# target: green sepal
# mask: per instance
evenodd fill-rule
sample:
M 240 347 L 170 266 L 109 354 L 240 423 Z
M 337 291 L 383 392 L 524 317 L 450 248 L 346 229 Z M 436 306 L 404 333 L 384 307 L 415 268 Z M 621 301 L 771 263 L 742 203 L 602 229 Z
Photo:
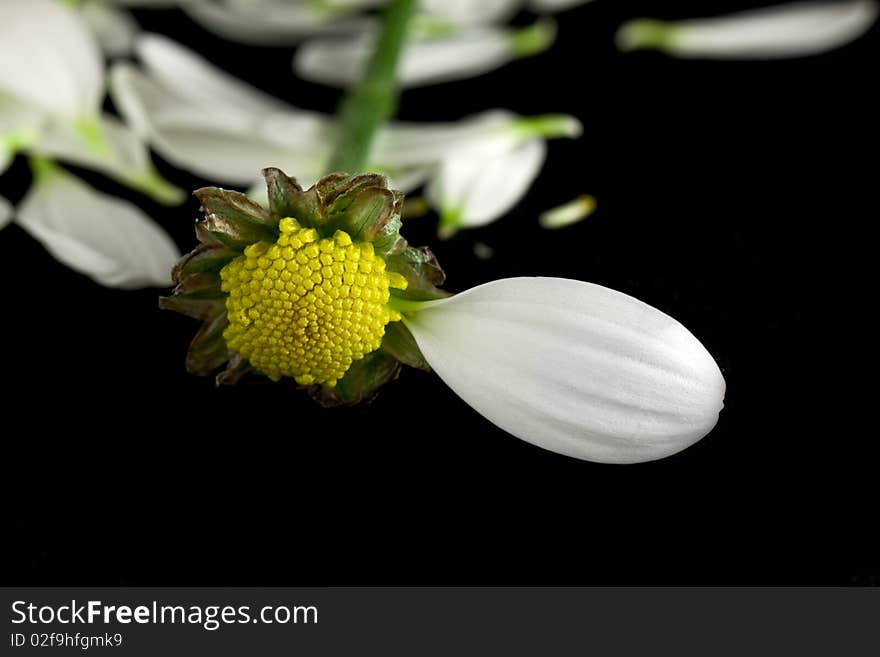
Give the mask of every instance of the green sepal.
M 182 257 L 174 266 L 172 270 L 172 278 L 175 283 L 179 283 L 188 276 L 206 272 L 217 272 L 232 260 L 241 254 L 219 243 L 210 242 L 201 244 L 188 254 Z
M 385 334 L 380 349 L 405 365 L 423 370 L 430 371 L 431 367 L 421 352 L 413 336 L 403 322 L 398 321 L 387 324 L 385 328 Z
M 229 353 L 223 336 L 223 332 L 229 324 L 226 313 L 223 312 L 211 321 L 205 321 L 190 344 L 186 359 L 186 368 L 188 372 L 195 375 L 204 376 L 208 375 L 223 365 L 229 359 Z
M 329 233 L 337 229 L 347 232 L 354 241 L 375 242 L 378 237 L 382 236 L 389 225 L 394 226 L 394 240 L 400 227 L 399 210 L 396 194 L 386 187 L 369 184 L 358 186 L 335 198 L 328 206 L 327 227 Z M 377 176 L 369 175 L 361 178 L 371 179 Z M 374 245 L 378 253 L 382 252 L 378 245 Z
M 408 284 L 405 290 L 393 289 L 392 294 L 400 298 L 419 301 L 430 300 L 445 298 L 452 295 L 438 287 L 445 282 L 445 274 L 434 255 L 428 247 L 409 247 L 401 237 L 393 252 L 385 258 L 387 269 L 399 273 L 405 277 Z
M 238 353 L 232 353 L 227 368 L 216 376 L 215 380 L 216 386 L 225 385 L 233 385 L 237 383 L 246 375 L 250 373 L 253 369 L 249 361 L 245 359 Z
M 217 215 L 231 222 L 243 222 L 256 224 L 273 229 L 277 229 L 278 220 L 274 219 L 271 213 L 242 193 L 215 187 L 205 187 L 192 192 L 198 199 L 206 216 L 212 214 Z
M 377 350 L 365 356 L 351 365 L 349 369 L 343 377 L 339 379 L 334 387 L 324 386 L 312 386 L 309 390 L 310 395 L 317 401 L 326 407 L 345 405 L 352 405 L 373 398 L 381 386 L 397 378 L 401 369 L 400 362 L 389 354 L 381 350 Z

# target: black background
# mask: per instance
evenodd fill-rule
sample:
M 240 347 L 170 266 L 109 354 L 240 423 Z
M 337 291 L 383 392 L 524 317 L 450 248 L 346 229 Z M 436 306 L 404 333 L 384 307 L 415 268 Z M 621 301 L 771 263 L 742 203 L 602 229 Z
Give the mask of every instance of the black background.
M 566 111 L 582 119 L 586 132 L 579 141 L 553 141 L 544 171 L 523 203 L 497 223 L 441 243 L 434 235 L 435 217 L 412 220 L 403 231 L 412 244 L 431 244 L 447 271 L 450 291 L 514 275 L 550 275 L 589 280 L 636 296 L 681 320 L 715 355 L 728 381 L 726 405 L 716 430 L 689 450 L 658 462 L 631 466 L 594 465 L 547 452 L 509 436 L 483 419 L 432 375 L 409 370 L 366 407 L 324 411 L 291 386 L 256 384 L 222 389 L 184 372 L 183 359 L 195 322 L 156 309 L 157 290 L 127 292 L 104 289 L 62 267 L 14 224 L 0 232 L 0 269 L 5 382 L 2 398 L 7 525 L 4 583 L 97 585 L 586 584 L 876 584 L 880 581 L 875 446 L 872 300 L 875 202 L 878 32 L 831 54 L 789 61 L 740 63 L 681 61 L 651 53 L 619 54 L 613 47 L 613 32 L 625 18 L 659 14 L 657 3 L 600 0 L 561 15 L 559 41 L 548 55 L 517 62 L 482 78 L 404 92 L 398 115 L 413 120 L 451 120 L 496 106 L 528 114 Z M 139 11 L 144 28 L 169 34 L 235 74 L 301 107 L 333 111 L 337 92 L 292 78 L 289 49 L 243 47 L 207 34 L 177 11 Z M 196 201 L 167 210 L 98 176 L 82 173 L 94 185 L 137 202 L 170 232 L 184 251 L 192 247 Z M 537 214 L 585 192 L 598 197 L 599 212 L 575 227 L 552 233 L 537 226 Z M 0 191 L 15 203 L 28 188 L 28 165 L 20 158 L 0 180 Z M 705 2 L 668 2 L 661 8 L 668 19 L 709 13 Z M 185 189 L 210 184 L 156 160 L 162 172 Z M 476 240 L 493 247 L 496 256 L 484 262 L 472 254 Z M 716 2 L 712 13 L 747 7 L 747 2 Z

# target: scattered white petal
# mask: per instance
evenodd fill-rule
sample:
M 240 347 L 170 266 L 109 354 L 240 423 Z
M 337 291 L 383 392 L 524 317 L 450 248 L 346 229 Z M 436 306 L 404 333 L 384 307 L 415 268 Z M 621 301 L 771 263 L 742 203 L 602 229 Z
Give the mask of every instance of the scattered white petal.
M 678 57 L 746 59 L 751 58 L 766 59 L 805 56 L 822 53 L 844 45 L 862 36 L 876 20 L 880 6 L 875 0 L 847 0 L 834 2 L 800 2 L 780 5 L 713 18 L 671 22 L 642 19 L 628 22 L 621 27 L 617 35 L 618 46 L 623 50 L 646 48 L 657 49 Z
M 138 25 L 128 12 L 113 6 L 102 0 L 86 0 L 79 8 L 80 14 L 88 24 L 105 54 L 111 57 L 121 57 L 130 54 L 135 36 L 139 30 Z
M 504 154 L 486 159 L 476 159 L 466 155 L 448 158 L 442 163 L 439 174 L 428 185 L 426 195 L 432 204 L 440 209 L 441 216 L 440 229 L 442 237 L 447 237 L 460 228 L 481 226 L 489 223 L 508 212 L 526 193 L 539 172 L 546 156 L 546 143 L 540 139 L 531 139 L 523 142 Z
M 104 92 L 103 64 L 100 51 L 87 25 L 71 8 L 54 0 L 1 0 L 0 5 L 0 70 L 0 91 L 31 104 L 48 113 L 73 119 L 92 115 L 98 111 Z
M 723 402 L 725 383 L 719 368 L 702 344 L 682 325 L 665 314 L 625 294 L 589 283 L 555 278 L 518 278 L 495 281 L 428 305 L 405 320 L 430 366 L 460 397 L 488 419 L 515 436 L 549 450 L 577 458 L 610 463 L 633 463 L 661 458 L 684 449 L 706 435 L 716 424 Z
M 264 46 L 292 45 L 309 36 L 332 33 L 357 33 L 372 23 L 368 19 L 355 16 L 345 17 L 336 12 L 321 11 L 311 3 L 297 3 L 284 0 L 280 2 L 266 2 L 257 7 L 239 2 L 191 3 L 184 6 L 185 11 L 204 28 L 226 39 L 251 45 Z
M 64 161 L 98 171 L 131 187 L 146 192 L 161 202 L 172 204 L 181 203 L 187 197 L 183 191 L 162 180 L 154 170 L 146 145 L 141 137 L 115 117 L 105 114 L 96 119 L 74 123 L 58 121 L 48 124 L 28 150 L 34 154 Z
M 522 0 L 422 0 L 420 8 L 427 13 L 463 24 L 486 23 L 502 23 L 513 17 L 519 9 Z
M 17 212 L 17 222 L 46 248 L 60 262 L 106 286 L 129 289 L 142 287 L 170 285 L 170 269 L 179 257 L 179 252 L 167 234 L 136 207 L 118 198 L 101 194 L 70 174 L 54 168 L 38 176 Z
M 143 34 L 136 42 L 135 49 L 149 76 L 180 97 L 197 101 L 204 105 L 216 105 L 250 112 L 267 113 L 290 109 L 285 103 L 226 73 L 208 62 L 202 57 L 172 40 L 156 34 Z
M 9 203 L 4 197 L 0 196 L 0 230 L 12 220 L 13 211 L 12 207 Z
M 189 99 L 181 98 L 129 65 L 120 63 L 111 70 L 111 94 L 116 105 L 131 125 L 144 136 L 161 156 L 174 165 L 207 178 L 234 185 L 248 186 L 265 166 L 276 166 L 303 180 L 314 180 L 321 176 L 332 143 L 325 122 L 310 114 L 285 117 L 241 110 L 231 105 L 225 106 L 205 97 L 200 105 Z
M 540 13 L 552 13 L 564 11 L 593 1 L 591 0 L 529 0 L 527 4 L 530 10 Z
M 552 229 L 557 229 L 569 226 L 579 222 L 588 217 L 596 210 L 596 201 L 594 197 L 587 195 L 582 195 L 570 202 L 542 213 L 539 218 L 539 223 L 543 228 Z
M 535 26 L 518 30 L 490 25 L 459 28 L 444 36 L 412 39 L 406 46 L 398 71 L 398 81 L 402 86 L 411 87 L 434 84 L 477 76 L 494 70 L 519 57 L 535 54 L 547 48 L 553 41 L 555 29 L 542 22 Z M 308 80 L 343 87 L 353 86 L 361 79 L 374 47 L 375 40 L 373 34 L 362 34 L 356 37 L 312 39 L 299 48 L 293 61 L 297 75 Z

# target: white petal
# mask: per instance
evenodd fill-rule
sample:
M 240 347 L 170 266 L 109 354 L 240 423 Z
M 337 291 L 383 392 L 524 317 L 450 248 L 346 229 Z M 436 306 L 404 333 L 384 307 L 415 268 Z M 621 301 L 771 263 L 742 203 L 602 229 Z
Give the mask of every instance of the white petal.
M 531 10 L 540 13 L 552 13 L 564 11 L 580 5 L 589 3 L 593 0 L 529 0 L 528 5 Z
M 442 17 L 446 19 L 465 24 L 494 22 L 499 23 L 505 22 L 512 17 L 518 10 L 522 0 L 422 0 L 421 9 L 430 14 Z
M 433 84 L 476 76 L 489 72 L 523 55 L 531 54 L 549 44 L 552 37 L 542 39 L 538 46 L 520 50 L 519 32 L 496 26 L 476 26 L 459 29 L 447 36 L 440 38 L 414 39 L 407 44 L 398 70 L 398 82 L 407 87 Z M 365 34 L 355 38 L 327 38 L 310 40 L 300 47 L 294 61 L 295 70 L 300 77 L 312 81 L 343 87 L 352 86 L 360 80 L 373 49 L 374 40 L 373 35 Z M 530 27 L 522 33 L 533 34 Z
M 305 37 L 317 34 L 338 33 L 356 33 L 370 24 L 368 20 L 356 17 L 339 17 L 333 13 L 318 11 L 309 3 L 296 3 L 285 0 L 275 3 L 266 3 L 256 7 L 233 2 L 219 3 L 189 3 L 183 7 L 191 17 L 206 29 L 232 41 L 262 46 L 295 44 Z
M 135 206 L 120 199 L 99 193 L 77 178 L 56 168 L 38 177 L 18 209 L 17 221 L 57 259 L 71 268 L 90 277 L 102 285 L 129 289 L 141 287 L 170 285 L 170 269 L 179 257 L 179 251 L 164 231 Z
M 546 143 L 541 139 L 532 139 L 522 143 L 506 153 L 486 159 L 476 159 L 467 155 L 449 158 L 442 163 L 439 174 L 428 187 L 426 195 L 433 206 L 440 208 L 441 218 L 441 231 L 447 235 L 460 227 L 473 227 L 487 224 L 508 212 L 525 194 L 540 171 L 546 156 Z
M 30 103 L 46 112 L 71 118 L 90 116 L 98 110 L 103 94 L 103 65 L 99 49 L 87 25 L 74 11 L 56 0 L 1 0 L 0 9 L 0 91 Z
M 626 23 L 618 32 L 617 39 L 620 49 L 655 48 L 680 57 L 737 58 L 774 58 L 803 56 L 821 53 L 844 45 L 862 36 L 876 20 L 880 6 L 875 0 L 848 0 L 836 2 L 802 2 L 786 4 L 719 17 L 670 23 L 643 19 Z
M 517 141 L 513 128 L 520 117 L 510 112 L 502 110 L 492 110 L 456 122 L 442 123 L 412 123 L 404 122 L 392 123 L 378 134 L 373 150 L 373 160 L 381 165 L 396 167 L 419 165 L 435 165 L 445 158 L 466 152 L 483 158 L 509 151 Z
M 56 121 L 48 123 L 28 150 L 39 155 L 68 162 L 99 171 L 112 178 L 152 196 L 158 201 L 170 204 L 181 203 L 186 197 L 184 192 L 163 180 L 155 171 L 146 145 L 141 137 L 125 124 L 113 116 L 105 114 L 91 121 L 75 123 Z
M 274 112 L 290 108 L 286 104 L 227 74 L 198 55 L 170 39 L 156 34 L 145 34 L 137 40 L 135 49 L 149 75 L 167 89 L 182 97 L 199 101 L 203 104 L 216 104 L 252 112 Z
M 248 186 L 265 166 L 276 166 L 303 180 L 315 179 L 324 173 L 323 168 L 333 141 L 328 136 L 326 123 L 310 114 L 283 116 L 244 111 L 234 107 L 212 102 L 208 97 L 202 105 L 176 96 L 129 65 L 117 64 L 111 71 L 111 92 L 114 102 L 126 118 L 141 134 L 145 135 L 158 153 L 172 164 L 207 178 L 228 184 Z
M 111 57 L 120 57 L 130 54 L 135 36 L 139 30 L 138 25 L 129 13 L 111 5 L 102 0 L 88 0 L 79 9 L 81 15 L 88 24 L 104 52 Z
M 516 278 L 496 281 L 429 305 L 405 320 L 429 364 L 458 395 L 496 425 L 522 439 L 552 451 L 587 460 L 622 464 L 656 459 L 678 452 L 706 435 L 717 422 L 726 386 L 715 360 L 689 331 L 669 316 L 627 295 L 597 285 L 564 279 L 542 278 Z
M 12 207 L 6 199 L 0 196 L 0 230 L 7 224 L 8 224 L 12 217 L 13 211 Z

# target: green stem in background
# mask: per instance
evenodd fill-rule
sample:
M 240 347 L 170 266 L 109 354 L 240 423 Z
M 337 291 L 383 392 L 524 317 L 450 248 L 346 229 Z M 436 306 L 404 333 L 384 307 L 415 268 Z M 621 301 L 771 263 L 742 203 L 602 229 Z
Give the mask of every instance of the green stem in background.
M 385 13 L 382 31 L 363 79 L 344 99 L 339 109 L 340 129 L 334 151 L 328 166 L 328 172 L 341 171 L 354 174 L 362 173 L 367 164 L 372 143 L 376 132 L 383 122 L 392 116 L 396 108 L 397 96 L 396 71 L 406 41 L 408 26 L 418 4 L 418 0 L 392 0 Z

